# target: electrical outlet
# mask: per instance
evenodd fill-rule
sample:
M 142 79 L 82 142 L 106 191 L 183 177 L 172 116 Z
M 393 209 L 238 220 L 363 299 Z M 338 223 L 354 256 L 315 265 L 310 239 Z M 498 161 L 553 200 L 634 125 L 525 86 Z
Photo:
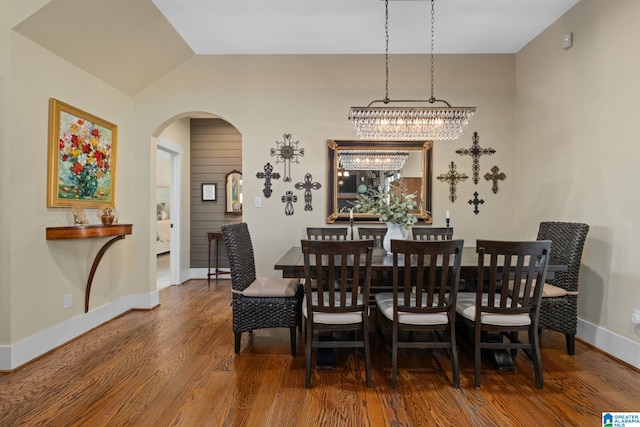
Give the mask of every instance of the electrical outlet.
M 64 309 L 68 309 L 72 307 L 72 294 L 68 294 L 64 295 Z

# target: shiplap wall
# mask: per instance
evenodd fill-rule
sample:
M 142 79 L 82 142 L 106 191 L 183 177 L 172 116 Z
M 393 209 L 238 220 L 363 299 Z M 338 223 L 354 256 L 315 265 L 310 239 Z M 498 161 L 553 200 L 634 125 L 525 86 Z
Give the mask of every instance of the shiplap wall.
M 191 210 L 191 268 L 206 268 L 208 264 L 207 258 L 208 250 L 207 232 L 219 229 L 224 224 L 242 221 L 242 216 L 225 214 L 225 175 L 234 169 L 242 171 L 242 136 L 234 126 L 221 119 L 191 119 L 191 183 L 190 188 Z M 201 201 L 201 184 L 203 183 L 217 183 L 216 201 Z M 224 247 L 224 243 L 219 241 L 219 267 L 228 267 L 228 261 Z M 214 257 L 215 242 L 212 242 L 212 268 L 215 262 Z

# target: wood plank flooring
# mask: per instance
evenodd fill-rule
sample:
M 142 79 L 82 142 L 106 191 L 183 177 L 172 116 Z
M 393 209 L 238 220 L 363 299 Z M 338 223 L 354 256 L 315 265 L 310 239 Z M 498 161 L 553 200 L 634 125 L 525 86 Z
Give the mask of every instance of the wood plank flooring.
M 231 325 L 230 280 L 213 280 L 209 289 L 206 280 L 196 280 L 161 290 L 161 305 L 152 311 L 132 311 L 101 326 L 14 372 L 0 375 L 0 426 L 397 426 L 601 426 L 601 411 L 640 411 L 640 371 L 611 358 L 580 341 L 576 342 L 576 356 L 567 356 L 562 335 L 544 330 L 541 337 L 545 385 L 543 391 L 535 388 L 531 362 L 522 353 L 516 358 L 517 372 L 498 372 L 488 360 L 483 367 L 481 390 L 473 387 L 473 362 L 470 354 L 460 350 L 461 389 L 451 387 L 449 359 L 441 351 L 401 350 L 399 358 L 399 384 L 396 390 L 390 388 L 390 355 L 386 350 L 372 351 L 373 387 L 365 387 L 362 355 L 349 349 L 335 351 L 335 369 L 313 371 L 313 389 L 304 389 L 304 348 L 299 334 L 298 356 L 290 357 L 288 329 L 256 331 L 252 337 L 244 333 L 241 355 L 234 355 Z

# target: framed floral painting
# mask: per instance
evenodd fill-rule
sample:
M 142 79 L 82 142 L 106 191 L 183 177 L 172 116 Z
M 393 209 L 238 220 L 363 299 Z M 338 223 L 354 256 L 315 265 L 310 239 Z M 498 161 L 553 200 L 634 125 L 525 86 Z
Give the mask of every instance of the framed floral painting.
M 115 205 L 117 126 L 51 97 L 49 108 L 49 139 L 47 207 L 56 207 L 81 206 L 87 208 L 96 208 L 104 204 Z

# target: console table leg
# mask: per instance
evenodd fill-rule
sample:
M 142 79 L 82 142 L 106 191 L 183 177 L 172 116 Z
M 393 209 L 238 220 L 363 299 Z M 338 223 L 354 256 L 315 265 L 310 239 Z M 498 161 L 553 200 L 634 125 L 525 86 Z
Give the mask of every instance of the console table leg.
M 117 241 L 125 238 L 125 235 L 118 235 L 110 240 L 100 249 L 95 258 L 92 265 L 88 279 L 86 288 L 85 301 L 85 313 L 87 313 L 89 308 L 89 304 L 90 292 L 92 284 L 93 279 L 97 268 L 103 256 L 107 249 Z

